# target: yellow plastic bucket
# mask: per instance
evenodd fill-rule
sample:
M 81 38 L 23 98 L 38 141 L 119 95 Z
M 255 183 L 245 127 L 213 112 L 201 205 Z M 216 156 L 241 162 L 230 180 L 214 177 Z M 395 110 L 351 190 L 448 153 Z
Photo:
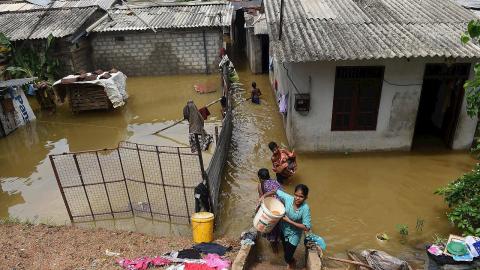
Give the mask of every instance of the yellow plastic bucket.
M 196 243 L 209 242 L 213 241 L 214 213 L 204 212 L 197 212 L 199 213 L 194 213 L 191 217 L 193 240 Z

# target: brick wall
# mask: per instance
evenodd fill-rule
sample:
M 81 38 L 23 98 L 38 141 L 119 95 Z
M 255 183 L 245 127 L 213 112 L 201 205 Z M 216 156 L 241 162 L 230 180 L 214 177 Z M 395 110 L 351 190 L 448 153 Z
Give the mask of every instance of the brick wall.
M 98 33 L 92 38 L 93 59 L 95 67 L 107 70 L 114 67 L 120 70 L 129 76 L 161 75 L 187 73 L 206 73 L 203 37 L 203 31 L 205 31 L 205 36 L 207 52 L 208 66 L 210 72 L 217 70 L 217 64 L 219 61 L 218 53 L 222 45 L 222 33 L 220 29 L 186 29 L 184 30 L 168 31 L 160 30 L 155 33 L 151 31 L 133 32 L 120 32 Z

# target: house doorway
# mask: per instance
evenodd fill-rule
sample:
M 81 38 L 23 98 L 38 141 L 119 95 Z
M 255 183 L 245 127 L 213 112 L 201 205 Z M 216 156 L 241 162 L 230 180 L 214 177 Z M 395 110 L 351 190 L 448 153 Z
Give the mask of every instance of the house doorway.
M 413 146 L 415 148 L 421 145 L 433 145 L 451 148 L 456 130 L 464 96 L 464 92 L 463 85 L 468 78 L 470 69 L 470 64 L 454 64 L 450 65 L 444 64 L 427 64 L 425 70 L 420 100 L 416 122 Z

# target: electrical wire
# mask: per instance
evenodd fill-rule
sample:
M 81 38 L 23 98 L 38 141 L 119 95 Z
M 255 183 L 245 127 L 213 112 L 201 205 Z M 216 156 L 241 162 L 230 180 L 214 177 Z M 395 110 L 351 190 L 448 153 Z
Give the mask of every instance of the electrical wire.
M 300 92 L 295 84 L 291 78 L 289 74 L 289 70 L 285 67 L 285 63 L 282 63 L 282 65 L 286 71 L 286 73 L 287 77 L 294 87 L 294 88 L 298 94 L 301 94 L 301 92 Z

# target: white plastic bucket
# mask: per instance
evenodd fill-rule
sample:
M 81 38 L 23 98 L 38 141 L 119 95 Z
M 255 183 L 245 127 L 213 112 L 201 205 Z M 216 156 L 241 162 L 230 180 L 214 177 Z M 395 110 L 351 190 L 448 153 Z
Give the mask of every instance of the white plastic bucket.
M 267 197 L 262 201 L 261 205 L 254 218 L 253 223 L 254 227 L 261 233 L 269 233 L 275 226 L 284 215 L 285 213 L 285 208 L 281 201 L 273 197 Z

